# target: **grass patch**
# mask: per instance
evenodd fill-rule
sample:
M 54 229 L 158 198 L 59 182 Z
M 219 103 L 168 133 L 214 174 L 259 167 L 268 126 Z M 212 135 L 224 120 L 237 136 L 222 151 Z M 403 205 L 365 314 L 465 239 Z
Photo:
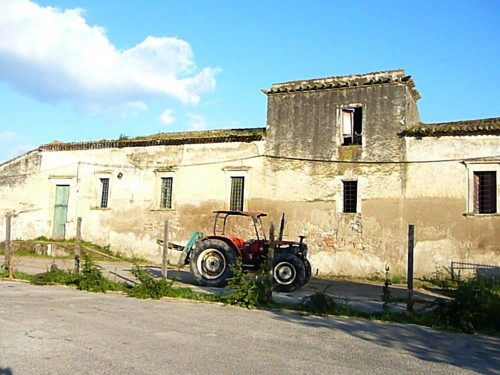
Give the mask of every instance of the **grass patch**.
M 31 281 L 34 276 L 31 274 L 14 270 L 13 277 L 14 279 L 21 280 Z M 6 269 L 6 267 L 2 265 L 0 269 L 0 279 L 8 279 L 9 277 L 9 273 Z

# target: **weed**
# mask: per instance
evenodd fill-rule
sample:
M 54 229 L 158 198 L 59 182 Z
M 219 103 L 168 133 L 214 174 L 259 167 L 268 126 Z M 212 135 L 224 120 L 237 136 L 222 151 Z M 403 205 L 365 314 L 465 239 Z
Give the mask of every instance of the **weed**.
M 329 314 L 335 314 L 337 311 L 337 304 L 332 297 L 326 294 L 328 287 L 327 287 L 322 291 L 317 291 L 313 294 L 307 297 L 302 303 L 302 305 L 306 310 L 316 314 L 324 315 Z
M 391 284 L 404 284 L 406 281 L 404 277 L 400 275 L 392 275 L 391 278 Z
M 424 278 L 421 280 L 435 287 L 439 288 L 442 293 L 446 294 L 450 291 L 454 290 L 458 287 L 458 283 L 460 280 L 460 278 L 454 280 L 451 276 L 451 270 L 447 267 L 443 267 L 435 271 L 434 277 L 430 278 Z
M 261 267 L 255 274 L 250 274 L 245 270 L 243 269 L 241 259 L 237 259 L 236 264 L 232 268 L 233 276 L 228 281 L 228 286 L 231 290 L 230 294 L 223 297 L 224 301 L 232 305 L 235 305 L 251 309 L 260 306 L 266 305 L 270 302 L 266 292 L 266 288 L 269 276 L 266 271 L 266 267 Z
M 94 263 L 91 257 L 87 254 L 83 254 L 84 263 L 82 269 L 80 273 L 77 277 L 77 289 L 89 291 L 94 292 L 102 292 L 104 293 L 108 290 L 113 290 L 113 283 L 105 277 L 103 275 L 101 271 Z
M 78 285 L 78 280 L 77 282 L 78 277 L 76 274 L 59 269 L 54 263 L 47 272 L 37 274 L 32 277 L 31 284 L 40 285 L 62 284 L 65 285 Z
M 31 280 L 33 277 L 33 275 L 27 273 L 14 270 L 13 277 L 15 279 L 32 281 Z M 5 264 L 1 264 L 0 267 L 0 279 L 7 278 L 9 278 L 9 272 Z
M 113 282 L 104 277 L 100 269 L 94 263 L 90 256 L 83 254 L 84 261 L 81 273 L 76 273 L 72 271 L 65 271 L 60 269 L 54 264 L 45 272 L 34 275 L 31 279 L 31 284 L 42 285 L 53 284 L 72 285 L 81 290 L 104 293 L 109 290 L 125 290 L 125 284 L 121 283 Z
M 141 282 L 127 291 L 128 295 L 133 297 L 145 299 L 161 299 L 162 297 L 171 296 L 172 294 L 172 288 L 174 280 L 169 281 L 163 278 L 156 279 L 151 276 L 142 268 L 136 265 L 132 268 L 131 273 Z
M 50 241 L 52 240 L 44 236 L 40 236 L 38 237 L 37 237 L 33 240 L 36 241 Z
M 433 312 L 443 326 L 471 333 L 478 331 L 491 330 L 500 332 L 500 321 L 497 314 L 500 310 L 500 282 L 493 280 L 484 280 L 475 278 L 462 281 L 458 281 L 456 289 L 450 291 L 451 299 L 447 300 L 443 299 L 438 299 L 433 306 Z

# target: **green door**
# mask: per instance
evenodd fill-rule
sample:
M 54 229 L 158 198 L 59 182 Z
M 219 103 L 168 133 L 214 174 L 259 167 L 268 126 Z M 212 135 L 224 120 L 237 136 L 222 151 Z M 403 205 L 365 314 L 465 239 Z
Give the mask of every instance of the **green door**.
M 67 217 L 67 212 L 69 193 L 69 185 L 56 185 L 56 198 L 54 212 L 53 239 L 65 239 L 65 233 Z

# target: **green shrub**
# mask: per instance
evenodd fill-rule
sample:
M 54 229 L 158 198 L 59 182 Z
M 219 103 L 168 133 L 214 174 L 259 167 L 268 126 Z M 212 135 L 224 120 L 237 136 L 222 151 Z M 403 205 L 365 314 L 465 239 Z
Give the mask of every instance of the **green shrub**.
M 87 254 L 83 254 L 84 263 L 81 271 L 77 276 L 77 289 L 82 290 L 94 292 L 101 292 L 106 293 L 107 290 L 112 290 L 114 289 L 110 280 L 103 276 L 101 271 L 94 263 L 91 257 Z
M 267 293 L 266 288 L 269 276 L 266 271 L 265 262 L 262 266 L 256 273 L 250 273 L 242 268 L 242 260 L 238 257 L 236 264 L 232 268 L 233 276 L 228 279 L 228 286 L 232 291 L 222 299 L 227 303 L 251 309 L 259 306 L 268 305 L 270 302 Z
M 104 293 L 109 290 L 124 290 L 127 286 L 123 283 L 113 282 L 103 276 L 102 272 L 94 263 L 92 259 L 89 255 L 85 254 L 83 256 L 84 260 L 82 270 L 78 273 L 71 271 L 60 270 L 54 263 L 48 271 L 34 275 L 31 280 L 31 284 L 42 285 L 53 284 L 72 285 L 76 286 L 76 289 L 94 292 L 102 292 Z
M 302 303 L 302 307 L 306 310 L 316 314 L 324 315 L 329 314 L 333 314 L 338 313 L 337 304 L 332 297 L 326 294 L 328 287 L 322 291 L 317 291 L 313 294 L 305 298 L 305 299 Z
M 133 297 L 145 299 L 151 298 L 152 299 L 159 299 L 173 294 L 172 288 L 174 280 L 169 281 L 163 278 L 156 279 L 151 276 L 142 268 L 138 266 L 134 266 L 131 271 L 134 276 L 141 282 L 128 290 L 127 289 L 127 294 Z
M 405 277 L 401 275 L 392 275 L 391 278 L 391 283 L 394 284 L 404 284 L 406 281 Z
M 500 282 L 493 280 L 484 280 L 476 278 L 462 281 L 458 281 L 456 289 L 450 291 L 451 300 L 440 299 L 435 302 L 433 311 L 443 325 L 452 328 L 471 333 L 480 330 L 494 330 L 500 333 L 500 320 L 498 316 L 500 309 Z
M 428 282 L 433 285 L 441 289 L 442 292 L 446 294 L 450 290 L 454 290 L 457 288 L 460 278 L 456 279 L 452 278 L 451 270 L 447 267 L 443 267 L 437 270 L 432 278 L 423 278 L 423 281 Z
M 66 285 L 78 285 L 78 274 L 61 270 L 54 264 L 53 264 L 49 270 L 45 272 L 34 275 L 31 281 L 32 284 L 39 285 L 61 284 Z

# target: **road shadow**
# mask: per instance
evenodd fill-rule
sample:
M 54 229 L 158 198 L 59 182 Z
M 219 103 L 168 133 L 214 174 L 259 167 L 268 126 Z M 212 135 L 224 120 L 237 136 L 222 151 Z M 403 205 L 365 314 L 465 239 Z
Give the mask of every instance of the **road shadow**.
M 305 325 L 312 328 L 337 330 L 366 341 L 389 348 L 400 348 L 413 356 L 425 361 L 446 363 L 486 374 L 500 374 L 500 339 L 492 337 L 434 330 L 430 328 L 416 325 L 379 322 L 350 318 L 309 316 L 298 313 L 277 310 L 272 312 L 277 320 L 290 322 L 296 324 Z
M 198 286 L 198 284 L 188 269 L 170 268 L 167 271 L 167 278 L 170 280 L 174 280 L 183 284 L 187 284 L 193 286 Z M 157 266 L 145 266 L 144 269 L 149 275 L 155 278 L 159 278 L 163 277 L 162 275 L 162 271 L 161 267 Z
M 0 375 L 11 375 L 15 374 L 13 372 L 10 368 L 4 368 L 0 367 Z

